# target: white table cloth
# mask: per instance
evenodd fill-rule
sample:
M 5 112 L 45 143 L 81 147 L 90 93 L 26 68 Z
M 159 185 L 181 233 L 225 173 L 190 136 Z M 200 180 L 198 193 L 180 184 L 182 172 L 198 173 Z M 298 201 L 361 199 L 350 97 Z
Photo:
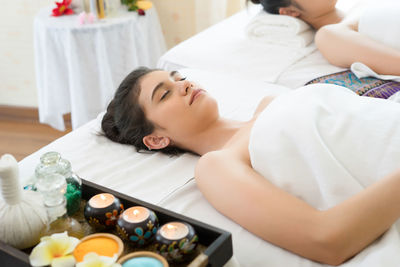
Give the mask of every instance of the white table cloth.
M 117 17 L 103 19 L 92 24 L 79 24 L 77 15 L 51 17 L 51 7 L 41 9 L 34 19 L 34 36 L 35 62 L 40 122 L 48 124 L 59 130 L 65 130 L 63 115 L 71 112 L 72 129 L 76 128 L 96 117 L 98 113 L 104 110 L 111 99 L 117 87 L 124 77 L 136 67 L 141 66 L 155 67 L 159 57 L 167 50 L 156 11 L 153 7 L 146 11 L 146 16 L 140 16 L 135 12 L 121 10 Z

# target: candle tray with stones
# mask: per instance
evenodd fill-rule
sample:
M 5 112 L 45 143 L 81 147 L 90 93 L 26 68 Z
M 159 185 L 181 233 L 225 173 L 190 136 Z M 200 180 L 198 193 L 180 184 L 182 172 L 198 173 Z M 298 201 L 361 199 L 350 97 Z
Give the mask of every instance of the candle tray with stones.
M 86 221 L 83 214 L 84 207 L 87 201 L 93 196 L 100 193 L 110 193 L 119 198 L 125 209 L 134 206 L 144 206 L 154 211 L 158 217 L 160 225 L 164 224 L 171 221 L 182 221 L 190 224 L 195 230 L 199 238 L 198 244 L 195 251 L 190 258 L 183 262 L 179 263 L 169 263 L 172 267 L 189 266 L 193 267 L 200 266 L 222 266 L 231 258 L 233 254 L 231 233 L 163 208 L 140 200 L 112 190 L 88 181 L 82 179 L 82 200 L 80 210 L 72 216 L 82 224 L 86 235 L 92 234 L 96 232 Z M 30 266 L 29 261 L 29 254 L 33 248 L 20 250 L 6 244 L 0 240 L 0 260 L 1 266 L 11 266 L 15 267 Z M 132 247 L 129 243 L 124 242 L 124 251 L 120 257 L 132 252 L 146 250 L 153 251 L 152 244 L 139 248 Z M 115 229 L 107 232 L 118 235 Z

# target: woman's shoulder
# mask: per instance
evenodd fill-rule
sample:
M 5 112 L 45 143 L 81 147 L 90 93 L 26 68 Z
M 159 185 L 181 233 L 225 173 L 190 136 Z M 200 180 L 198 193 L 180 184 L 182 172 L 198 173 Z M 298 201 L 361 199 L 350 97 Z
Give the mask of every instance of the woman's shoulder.
M 277 96 L 266 96 L 260 101 L 253 115 L 253 118 L 256 118 L 276 97 Z
M 239 166 L 247 163 L 246 161 L 238 150 L 234 148 L 228 148 L 209 152 L 201 156 L 196 165 L 195 170 L 195 175 L 196 179 L 201 179 L 209 177 L 213 177 L 220 174 L 233 166 Z
M 235 152 L 231 150 L 233 149 L 220 149 L 222 150 L 211 151 L 201 156 L 197 163 L 196 168 L 207 168 L 214 167 L 218 165 L 223 164 L 226 162 L 229 162 L 238 158 L 237 153 L 233 153 Z

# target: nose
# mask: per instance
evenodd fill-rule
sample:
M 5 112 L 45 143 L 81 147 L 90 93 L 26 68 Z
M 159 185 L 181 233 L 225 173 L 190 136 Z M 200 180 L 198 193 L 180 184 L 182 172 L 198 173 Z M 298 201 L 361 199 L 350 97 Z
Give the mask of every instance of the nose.
M 188 94 L 190 90 L 191 86 L 192 88 L 193 86 L 190 81 L 184 80 L 183 81 L 179 81 L 178 83 L 179 88 L 179 92 L 184 96 Z

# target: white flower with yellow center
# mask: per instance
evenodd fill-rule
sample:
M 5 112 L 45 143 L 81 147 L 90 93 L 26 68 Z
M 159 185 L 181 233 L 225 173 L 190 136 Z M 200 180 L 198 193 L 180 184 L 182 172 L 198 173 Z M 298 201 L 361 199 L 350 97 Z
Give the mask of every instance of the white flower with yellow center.
M 100 256 L 94 252 L 90 252 L 84 256 L 84 260 L 76 265 L 76 267 L 121 267 L 121 265 L 117 263 L 115 263 L 117 259 L 117 258 L 116 254 L 114 257 Z
M 30 263 L 33 266 L 45 266 L 50 265 L 53 267 L 73 267 L 75 264 L 75 260 L 72 254 L 73 250 L 79 242 L 78 238 L 68 236 L 67 232 L 62 233 L 57 233 L 50 236 L 46 236 L 41 238 L 40 242 L 32 251 L 29 257 Z

